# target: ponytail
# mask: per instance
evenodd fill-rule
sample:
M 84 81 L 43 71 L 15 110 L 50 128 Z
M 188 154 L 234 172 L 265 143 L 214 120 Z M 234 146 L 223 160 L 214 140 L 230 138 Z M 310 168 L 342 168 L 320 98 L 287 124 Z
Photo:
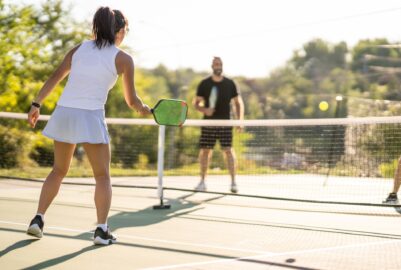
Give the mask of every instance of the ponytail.
M 93 26 L 92 30 L 95 41 L 96 46 L 100 49 L 106 47 L 115 43 L 116 34 L 121 28 L 125 27 L 128 23 L 125 17 L 120 11 L 116 10 L 112 10 L 108 7 L 100 7 L 96 12 L 93 19 Z

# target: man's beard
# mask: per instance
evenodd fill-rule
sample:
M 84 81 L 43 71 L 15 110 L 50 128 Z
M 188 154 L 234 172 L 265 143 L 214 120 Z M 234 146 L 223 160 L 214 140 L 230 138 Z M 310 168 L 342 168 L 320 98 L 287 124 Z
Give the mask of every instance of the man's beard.
M 214 69 L 213 72 L 214 75 L 219 76 L 222 74 L 222 69 Z

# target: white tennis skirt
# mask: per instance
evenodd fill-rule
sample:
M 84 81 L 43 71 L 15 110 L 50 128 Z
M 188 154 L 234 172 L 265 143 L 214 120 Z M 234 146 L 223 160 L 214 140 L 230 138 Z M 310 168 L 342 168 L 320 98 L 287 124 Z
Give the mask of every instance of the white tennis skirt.
M 90 110 L 57 106 L 50 118 L 42 133 L 45 136 L 54 140 L 74 144 L 82 143 L 99 144 L 109 144 L 110 140 L 105 119 L 105 112 L 103 109 L 95 110 Z

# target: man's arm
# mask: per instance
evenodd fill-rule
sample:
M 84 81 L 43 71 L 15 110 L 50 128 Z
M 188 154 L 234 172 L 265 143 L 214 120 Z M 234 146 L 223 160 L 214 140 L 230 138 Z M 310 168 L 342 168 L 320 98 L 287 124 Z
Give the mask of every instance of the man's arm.
M 244 118 L 244 104 L 241 96 L 239 95 L 233 98 L 235 111 L 236 117 L 236 119 L 241 120 L 245 119 Z

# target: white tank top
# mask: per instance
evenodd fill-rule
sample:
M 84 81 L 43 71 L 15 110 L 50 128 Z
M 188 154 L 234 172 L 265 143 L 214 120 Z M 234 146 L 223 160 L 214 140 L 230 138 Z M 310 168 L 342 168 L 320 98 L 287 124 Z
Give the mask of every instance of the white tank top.
M 94 41 L 84 41 L 74 53 L 72 57 L 71 69 L 66 86 L 57 104 L 66 107 L 76 108 L 92 110 L 103 109 L 106 102 L 109 90 L 113 87 L 117 80 L 118 76 L 115 64 L 115 59 L 119 50 L 114 44 L 100 49 L 97 48 Z

